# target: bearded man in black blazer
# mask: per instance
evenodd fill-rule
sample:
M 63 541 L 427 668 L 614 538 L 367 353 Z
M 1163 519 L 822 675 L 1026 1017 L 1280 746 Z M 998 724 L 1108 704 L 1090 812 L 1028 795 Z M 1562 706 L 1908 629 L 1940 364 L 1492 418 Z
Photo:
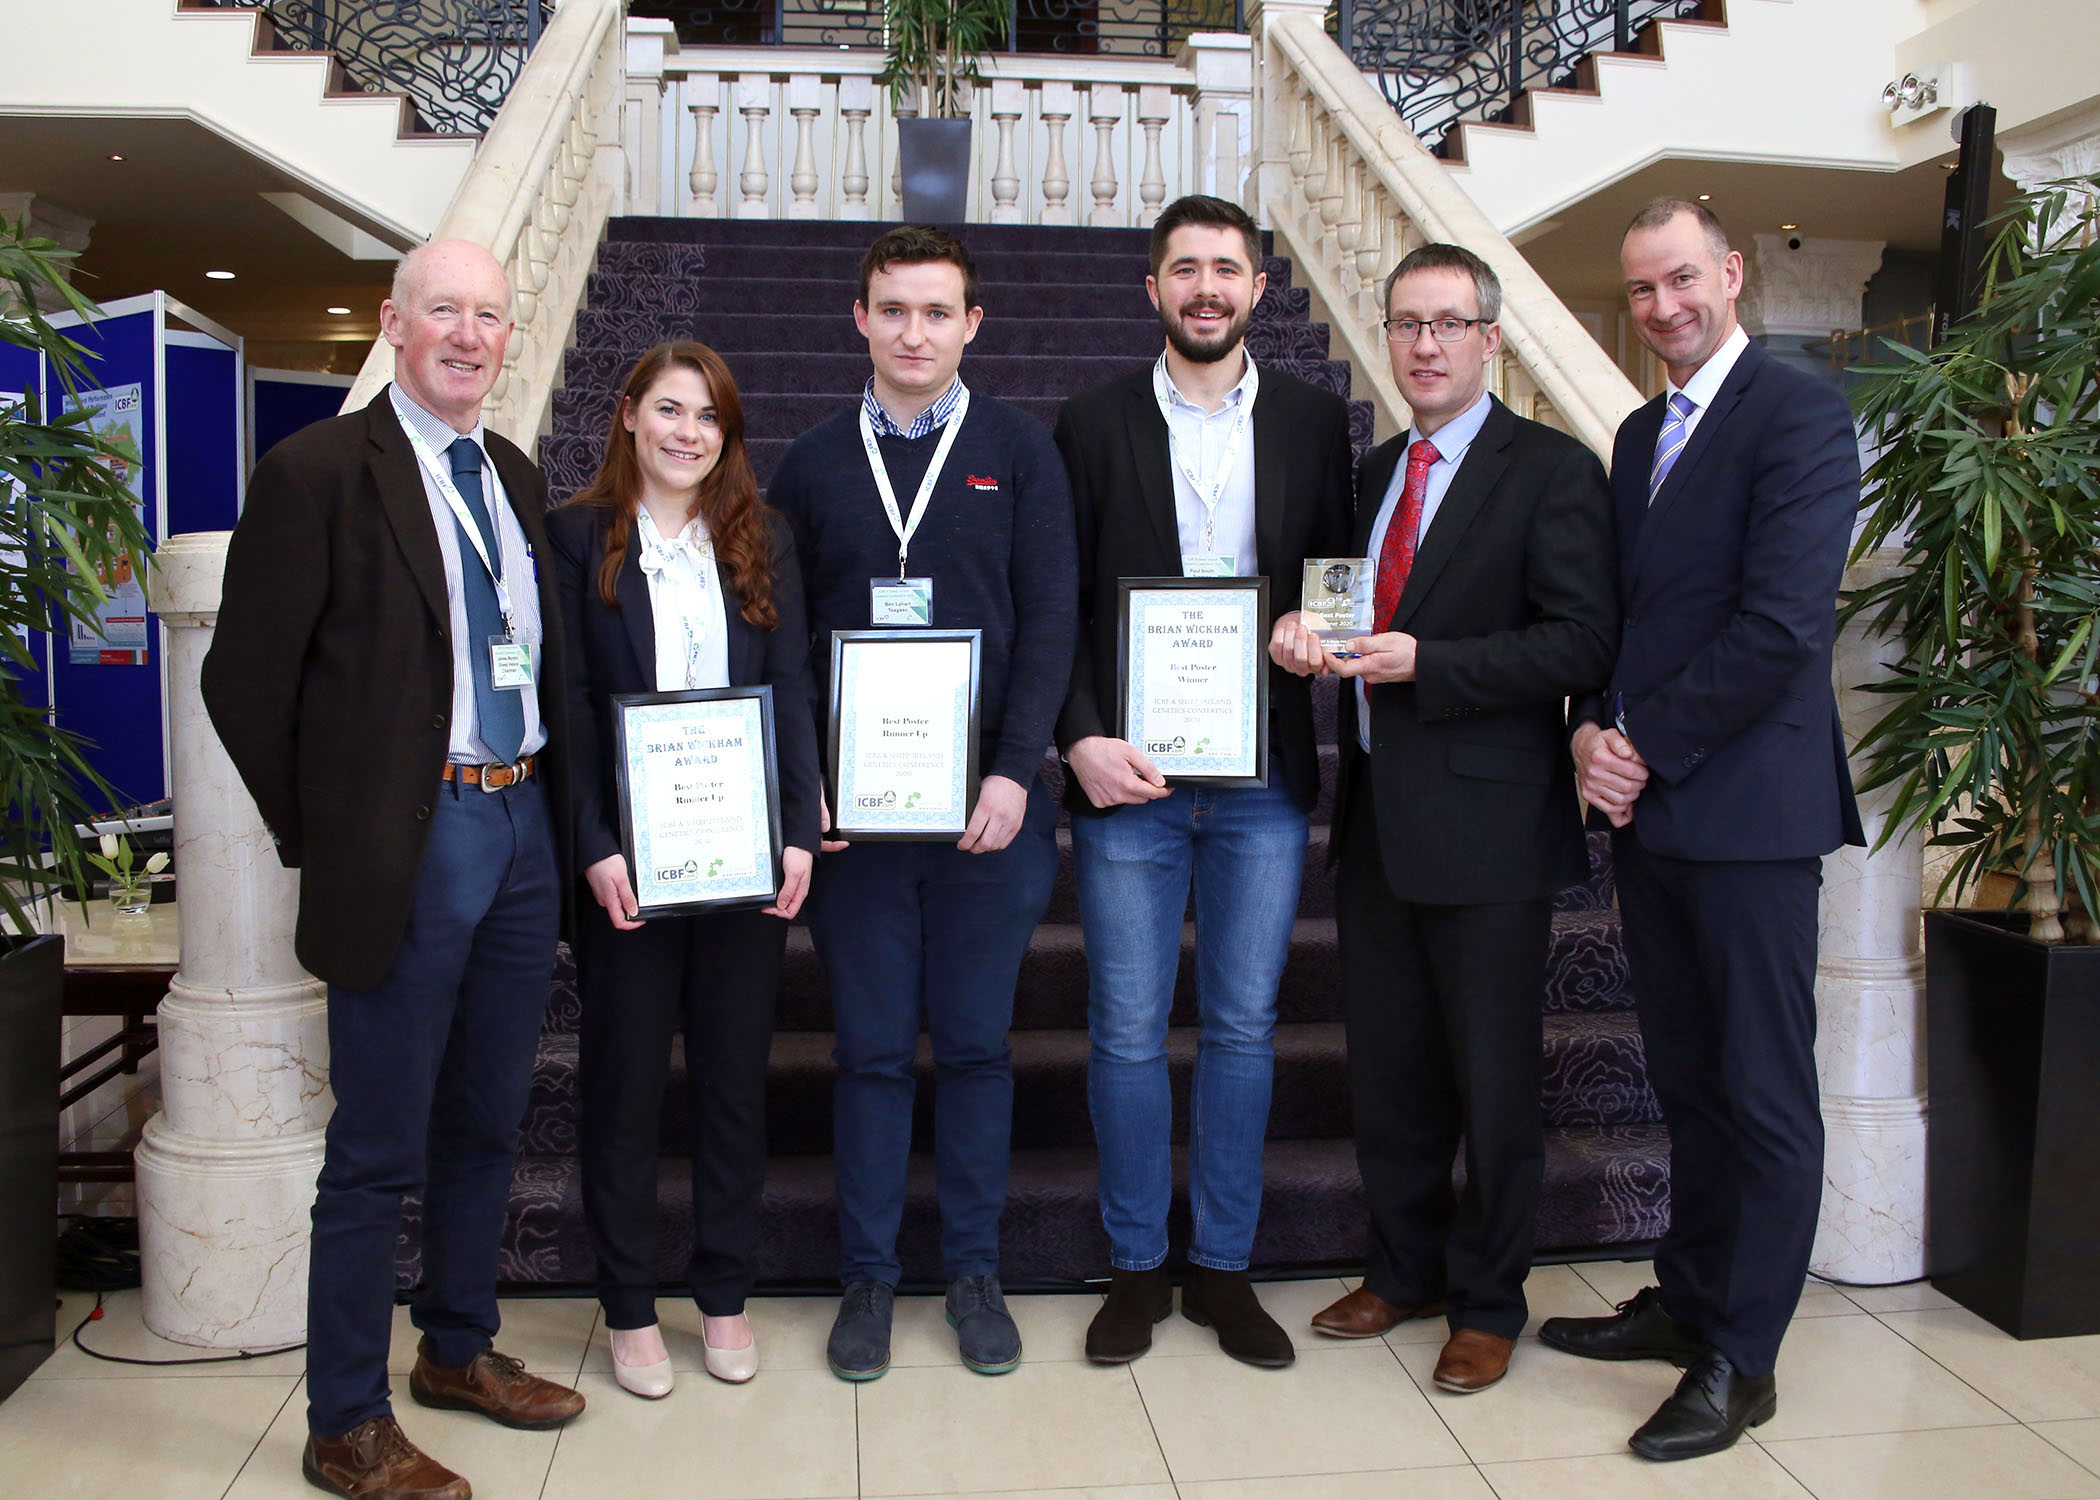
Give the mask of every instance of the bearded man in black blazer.
M 1335 1337 L 1373 1338 L 1406 1319 L 1447 1312 L 1450 1332 L 1433 1377 L 1445 1391 L 1472 1393 L 1501 1380 L 1528 1313 L 1524 1296 L 1543 1166 L 1542 1009 L 1553 892 L 1582 878 L 1587 864 L 1566 741 L 1565 700 L 1605 680 L 1618 630 L 1609 492 L 1599 460 L 1573 438 L 1515 415 L 1483 389 L 1499 344 L 1500 286 L 1491 268 L 1460 246 L 1431 243 L 1406 256 L 1386 282 L 1386 346 L 1414 426 L 1367 456 L 1359 475 L 1353 553 L 1376 558 L 1375 633 L 1348 643 L 1354 657 L 1330 657 L 1304 632 L 1277 643 L 1278 658 L 1296 670 L 1341 675 L 1337 909 L 1358 1158 L 1370 1216 L 1364 1284 L 1313 1318 L 1314 1328 Z M 1467 1182 L 1454 1196 L 1451 1163 L 1463 1138 Z
M 387 1371 L 402 1198 L 424 1189 L 423 1286 L 411 1313 L 423 1335 L 408 1383 L 421 1404 L 478 1411 L 509 1427 L 551 1428 L 581 1410 L 584 1399 L 497 1352 L 496 1264 L 515 1146 L 548 993 L 562 901 L 569 821 L 562 763 L 564 661 L 553 569 L 540 567 L 545 486 L 529 457 L 480 423 L 512 326 L 510 288 L 499 264 L 477 244 L 441 240 L 413 251 L 400 265 L 380 325 L 396 352 L 395 382 L 366 408 L 317 423 L 277 445 L 258 464 L 228 549 L 216 638 L 202 669 L 202 693 L 215 728 L 301 887 L 295 952 L 327 986 L 332 1113 L 314 1209 L 309 1278 L 306 1478 L 333 1493 L 460 1500 L 467 1484 L 410 1443 L 392 1416 Z
M 1689 1368 L 1676 1392 L 1629 1441 L 1639 1455 L 1661 1461 L 1720 1451 L 1776 1411 L 1775 1361 L 1805 1278 L 1818 1220 L 1824 1152 L 1814 1047 L 1820 856 L 1863 841 L 1832 682 L 1836 598 L 1860 493 L 1859 451 L 1848 405 L 1836 388 L 1765 356 L 1736 322 L 1744 266 L 1712 212 L 1696 202 L 1660 198 L 1635 216 L 1620 250 L 1630 309 L 1641 338 L 1667 364 L 1668 389 L 1621 424 L 1613 458 L 1625 629 L 1609 692 L 1578 706 L 1573 746 L 1586 799 L 1609 818 L 1628 958 L 1651 1079 L 1671 1135 L 1671 1222 L 1654 1259 L 1660 1287 L 1645 1289 L 1610 1319 L 1549 1319 L 1540 1332 L 1546 1343 L 1588 1358 L 1666 1358 Z

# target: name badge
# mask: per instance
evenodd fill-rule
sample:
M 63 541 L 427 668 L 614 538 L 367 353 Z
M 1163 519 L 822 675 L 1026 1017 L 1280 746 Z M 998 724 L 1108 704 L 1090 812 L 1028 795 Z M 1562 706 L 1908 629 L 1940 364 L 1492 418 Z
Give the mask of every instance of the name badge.
M 492 687 L 499 689 L 525 689 L 533 684 L 532 647 L 507 636 L 495 636 L 488 639 Z
M 1183 575 L 1190 578 L 1220 578 L 1236 576 L 1236 558 L 1232 555 L 1186 554 L 1182 556 Z
M 931 578 L 871 579 L 871 621 L 874 628 L 922 626 L 930 626 Z

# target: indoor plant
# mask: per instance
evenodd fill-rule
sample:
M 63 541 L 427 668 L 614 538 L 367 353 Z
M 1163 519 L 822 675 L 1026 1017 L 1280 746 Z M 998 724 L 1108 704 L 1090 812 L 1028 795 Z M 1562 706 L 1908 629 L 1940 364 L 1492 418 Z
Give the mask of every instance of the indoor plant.
M 969 178 L 970 132 L 965 93 L 979 82 L 978 56 L 1007 37 L 1011 17 L 1010 0 L 888 0 L 885 7 L 886 63 L 878 81 L 889 85 L 898 119 L 904 218 L 912 222 L 959 223 L 965 218 Z
M 34 936 L 28 908 L 63 885 L 83 886 L 81 848 L 74 828 L 114 800 L 86 762 L 80 741 L 59 726 L 41 700 L 41 676 L 31 642 L 77 619 L 91 622 L 104 590 L 97 577 L 124 560 L 143 577 L 147 534 L 113 463 L 138 464 L 137 451 L 105 441 L 88 425 L 88 411 L 53 412 L 33 390 L 19 400 L 0 400 L 0 1397 L 4 1397 L 51 1351 L 57 1135 L 53 1127 L 59 1064 L 63 942 L 57 936 Z M 71 253 L 0 220 L 0 341 L 43 354 L 47 388 L 77 389 L 85 356 L 37 310 L 36 291 L 52 288 L 77 312 L 91 309 L 57 272 Z
M 1855 554 L 1900 547 L 1903 566 L 1850 598 L 1844 612 L 1884 634 L 1900 653 L 1880 690 L 1894 701 L 1860 743 L 1868 763 L 1861 789 L 1892 788 L 1886 837 L 1919 825 L 1954 856 L 1938 896 L 1960 899 L 1987 875 L 2011 876 L 2013 911 L 1933 910 L 1926 915 L 1929 1091 L 1930 1264 L 1937 1286 L 2021 1337 L 2100 1330 L 2100 1036 L 2100 500 L 2100 179 L 2055 185 L 2014 202 L 1987 258 L 1980 306 L 1927 353 L 1891 346 L 1899 363 L 1871 370 L 1857 402 L 1865 432 L 1883 445 L 1867 474 L 1870 515 Z

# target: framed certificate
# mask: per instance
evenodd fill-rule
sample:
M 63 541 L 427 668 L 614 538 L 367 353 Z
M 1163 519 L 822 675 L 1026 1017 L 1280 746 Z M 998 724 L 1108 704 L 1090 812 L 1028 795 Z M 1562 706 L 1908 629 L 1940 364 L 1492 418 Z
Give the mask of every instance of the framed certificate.
M 1235 787 L 1266 787 L 1268 764 L 1268 579 L 1257 578 L 1135 578 L 1119 580 L 1119 735 L 1144 753 L 1170 783 Z
M 613 695 L 619 828 L 640 915 L 644 918 L 706 908 L 771 904 L 779 891 L 782 849 L 772 689 L 762 686 Z
M 833 836 L 849 840 L 955 840 L 966 832 L 978 791 L 981 630 L 908 629 L 833 632 L 829 745 L 832 785 Z

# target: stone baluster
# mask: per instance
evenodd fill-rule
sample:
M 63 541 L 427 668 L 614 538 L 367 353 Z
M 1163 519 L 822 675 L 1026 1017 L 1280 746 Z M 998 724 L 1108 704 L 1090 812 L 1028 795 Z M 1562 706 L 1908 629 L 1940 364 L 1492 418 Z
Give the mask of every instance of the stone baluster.
M 1173 113 L 1173 90 L 1166 84 L 1139 86 L 1137 119 L 1145 134 L 1144 158 L 1139 187 L 1140 207 L 1137 222 L 1140 227 L 1150 227 L 1157 218 L 1165 200 L 1166 187 L 1162 157 L 1162 130 Z
M 180 967 L 159 1010 L 162 1110 L 147 1122 L 136 1158 L 145 1323 L 153 1332 L 177 1342 L 215 1348 L 264 1348 L 304 1340 L 311 1209 L 330 1111 L 325 989 L 297 964 L 292 940 L 298 905 L 298 874 L 280 866 L 268 831 L 211 727 L 197 684 L 215 626 L 229 532 L 172 536 L 159 550 L 148 587 L 166 631 L 169 731 L 177 863 L 181 871 Z
M 1125 89 L 1122 85 L 1096 85 L 1089 88 L 1089 121 L 1098 132 L 1090 188 L 1094 202 L 1087 221 L 1090 226 L 1116 226 L 1122 221 L 1115 207 L 1119 187 L 1114 158 L 1113 130 L 1123 117 Z
M 1015 158 L 1014 137 L 1017 123 L 1025 114 L 1026 84 L 1020 79 L 999 78 L 992 81 L 990 115 L 997 128 L 996 158 L 990 183 L 993 204 L 990 217 L 993 223 L 1021 223 L 1022 217 L 1018 202 L 1021 185 Z
M 892 155 L 893 167 L 890 185 L 891 201 L 896 215 L 902 216 L 902 174 L 901 125 L 897 134 L 897 143 Z M 893 119 L 900 120 L 917 117 L 917 107 L 908 103 L 893 109 Z
M 1361 207 L 1362 221 L 1360 225 L 1356 257 L 1358 274 L 1375 308 L 1374 321 L 1383 317 L 1384 311 L 1379 302 L 1382 291 L 1382 279 L 1394 263 L 1388 254 L 1394 213 L 1382 190 L 1374 184 L 1367 184 Z
M 1352 303 L 1361 306 L 1360 295 L 1363 283 L 1357 268 L 1355 253 L 1361 226 L 1363 188 L 1361 166 L 1351 153 L 1340 156 L 1342 170 L 1340 174 L 1342 188 L 1334 230 L 1338 254 L 1337 275 Z
M 1046 81 L 1041 85 L 1039 109 L 1048 140 L 1042 187 L 1044 203 L 1041 222 L 1048 224 L 1068 224 L 1073 222 L 1072 210 L 1066 202 L 1070 189 L 1065 143 L 1066 126 L 1076 112 L 1076 88 L 1069 82 Z
M 870 184 L 865 145 L 866 124 L 873 110 L 873 80 L 865 74 L 841 76 L 838 88 L 839 110 L 845 123 L 846 145 L 844 168 L 840 176 L 839 218 L 866 222 L 871 216 L 867 196 Z
M 1327 118 L 1315 99 L 1308 93 L 1304 100 L 1307 123 L 1304 152 L 1305 168 L 1296 174 L 1297 186 L 1303 200 L 1303 215 L 1309 228 L 1318 226 L 1319 205 L 1327 170 Z
M 768 196 L 770 178 L 765 158 L 764 137 L 771 106 L 771 78 L 764 73 L 740 75 L 737 80 L 738 109 L 745 122 L 746 148 L 739 185 L 744 200 L 738 206 L 737 217 L 741 219 L 762 219 L 771 217 Z
M 1342 254 L 1339 238 L 1346 184 L 1347 164 L 1351 155 L 1346 137 L 1338 124 L 1330 124 L 1324 139 L 1326 169 L 1322 175 L 1318 207 L 1318 225 L 1324 259 L 1333 264 Z
M 814 127 L 822 107 L 822 79 L 814 74 L 790 75 L 786 84 L 787 105 L 795 126 L 795 156 L 788 183 L 793 197 L 787 213 L 790 219 L 813 219 L 819 217 L 817 194 L 819 180 L 816 168 L 813 139 Z
M 715 154 L 714 123 L 720 107 L 720 75 L 710 73 L 694 75 L 686 81 L 687 107 L 694 119 L 695 143 L 689 180 L 690 197 L 688 216 L 709 218 L 718 217 L 720 212 L 716 197 L 719 180 Z

